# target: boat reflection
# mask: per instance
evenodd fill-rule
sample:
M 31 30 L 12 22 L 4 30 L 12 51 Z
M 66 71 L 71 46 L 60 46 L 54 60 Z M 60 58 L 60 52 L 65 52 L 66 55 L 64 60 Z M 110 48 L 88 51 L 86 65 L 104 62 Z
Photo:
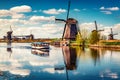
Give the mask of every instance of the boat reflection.
M 32 49 L 31 52 L 32 54 L 44 57 L 48 57 L 49 55 L 49 49 Z

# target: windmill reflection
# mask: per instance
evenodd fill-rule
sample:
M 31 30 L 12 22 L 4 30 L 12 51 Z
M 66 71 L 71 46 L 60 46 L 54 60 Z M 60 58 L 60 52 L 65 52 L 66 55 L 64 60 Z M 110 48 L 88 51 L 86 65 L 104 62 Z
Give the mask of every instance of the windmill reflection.
M 62 47 L 63 53 L 63 54 L 65 65 L 67 70 L 73 70 L 77 69 L 78 58 L 80 55 L 80 50 L 81 52 L 80 47 L 74 47 L 64 46 Z
M 11 53 L 10 54 L 9 57 L 11 57 L 12 51 L 11 47 L 12 49 L 11 44 L 11 42 L 8 42 L 7 45 L 7 52 Z
M 49 49 L 32 49 L 31 52 L 32 54 L 44 57 L 48 57 L 49 55 Z

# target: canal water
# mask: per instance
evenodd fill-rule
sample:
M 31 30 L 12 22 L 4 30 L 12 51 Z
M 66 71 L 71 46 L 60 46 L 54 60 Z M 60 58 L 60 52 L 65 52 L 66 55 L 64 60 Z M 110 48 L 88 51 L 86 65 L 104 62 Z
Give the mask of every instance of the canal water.
M 120 80 L 120 52 L 119 50 L 97 49 L 91 48 L 71 47 L 58 47 L 50 46 L 50 50 L 46 51 L 43 51 L 31 49 L 31 47 L 30 43 L 11 43 L 13 44 L 0 43 L 0 80 Z

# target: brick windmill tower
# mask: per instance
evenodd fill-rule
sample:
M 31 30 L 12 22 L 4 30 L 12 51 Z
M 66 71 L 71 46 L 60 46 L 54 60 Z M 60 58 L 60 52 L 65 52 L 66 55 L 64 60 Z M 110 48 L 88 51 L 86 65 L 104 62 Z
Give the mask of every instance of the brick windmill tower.
M 61 21 L 65 22 L 64 31 L 63 30 L 62 40 L 62 44 L 65 45 L 69 45 L 69 43 L 72 39 L 74 41 L 76 39 L 77 35 L 79 32 L 78 21 L 77 20 L 73 18 L 69 18 L 70 2 L 69 0 L 68 9 L 66 20 L 62 19 L 56 19 L 56 21 Z

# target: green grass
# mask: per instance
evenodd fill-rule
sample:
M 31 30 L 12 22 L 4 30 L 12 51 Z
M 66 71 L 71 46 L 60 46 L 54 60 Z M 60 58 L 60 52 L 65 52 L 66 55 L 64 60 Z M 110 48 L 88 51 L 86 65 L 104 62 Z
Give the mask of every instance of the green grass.
M 120 45 L 120 42 L 103 42 L 103 44 L 108 45 Z

